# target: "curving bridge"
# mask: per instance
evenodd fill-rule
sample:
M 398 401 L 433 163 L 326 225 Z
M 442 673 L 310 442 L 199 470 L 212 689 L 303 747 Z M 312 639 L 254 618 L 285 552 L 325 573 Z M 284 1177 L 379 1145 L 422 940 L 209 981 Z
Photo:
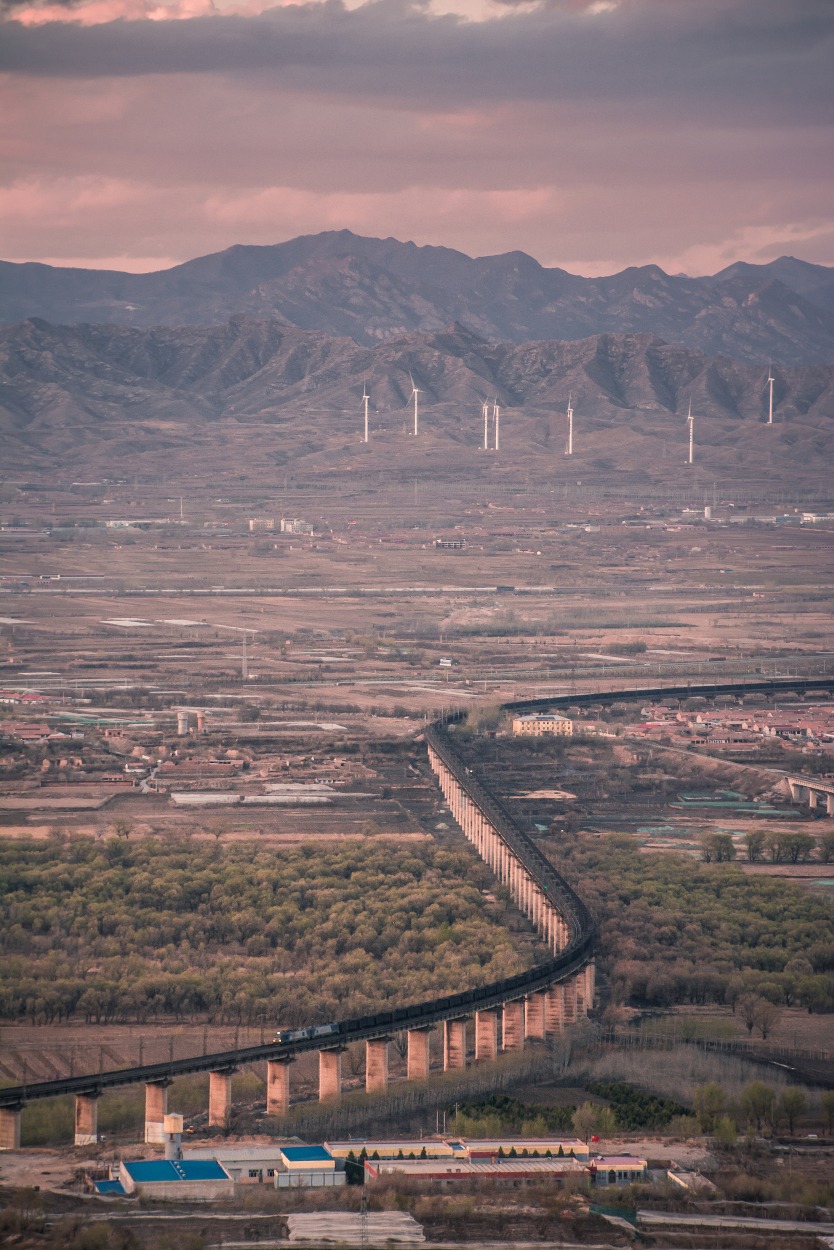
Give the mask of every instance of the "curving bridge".
M 290 1105 L 289 1066 L 298 1055 L 315 1050 L 319 1056 L 319 1096 L 322 1101 L 340 1097 L 342 1052 L 351 1041 L 366 1043 L 366 1090 L 380 1092 L 388 1087 L 388 1047 L 393 1034 L 407 1033 L 407 1079 L 422 1080 L 429 1078 L 429 1034 L 442 1023 L 444 1071 L 467 1065 L 467 1021 L 474 1016 L 474 1058 L 479 1062 L 523 1047 L 527 1038 L 544 1039 L 582 1018 L 593 1004 L 595 924 L 586 906 L 483 782 L 478 780 L 457 753 L 446 727 L 463 713 L 430 725 L 425 732 L 429 761 L 453 815 L 466 836 L 525 913 L 552 954 L 547 961 L 513 977 L 462 992 L 369 1015 L 282 1034 L 271 1043 L 166 1062 L 0 1089 L 0 1150 L 20 1147 L 20 1110 L 28 1101 L 69 1094 L 76 1095 L 75 1145 L 88 1145 L 97 1142 L 97 1101 L 106 1089 L 144 1083 L 146 1092 L 145 1141 L 162 1141 L 168 1087 L 177 1076 L 209 1071 L 209 1126 L 227 1127 L 231 1119 L 231 1075 L 241 1067 L 267 1061 L 267 1113 L 281 1115 Z M 834 689 L 834 678 L 776 679 L 761 682 L 671 686 L 603 691 L 507 703 L 506 710 L 599 705 L 618 701 L 752 693 L 765 694 Z

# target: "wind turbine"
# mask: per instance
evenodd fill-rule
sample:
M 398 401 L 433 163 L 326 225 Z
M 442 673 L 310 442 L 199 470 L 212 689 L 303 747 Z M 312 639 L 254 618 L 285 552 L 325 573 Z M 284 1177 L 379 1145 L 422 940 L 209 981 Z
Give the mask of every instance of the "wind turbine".
M 500 409 L 496 401 L 493 406 L 493 414 L 495 426 L 495 450 L 498 451 L 500 446 Z
M 694 419 L 691 408 L 691 400 L 690 398 L 687 421 L 689 428 L 689 442 L 688 463 L 692 466 L 694 457 Z
M 768 371 L 768 377 L 766 383 L 769 389 L 769 408 L 767 425 L 773 425 L 773 388 L 775 380 L 772 373 L 772 366 L 769 362 Z
M 572 396 L 572 392 L 570 392 L 567 410 L 568 426 L 567 455 L 573 455 L 573 415 L 574 411 L 571 404 Z
M 370 397 L 368 393 L 365 381 L 363 379 L 363 394 L 362 398 L 364 413 L 364 438 L 363 440 L 366 445 L 369 441 L 369 411 L 368 406 Z
M 489 432 L 488 428 L 489 416 L 489 406 L 488 401 L 484 401 L 482 408 L 484 427 L 484 439 L 483 446 L 485 450 L 489 450 Z
M 410 398 L 413 398 L 414 406 L 414 424 L 413 433 L 415 437 L 418 435 L 418 398 L 420 391 L 414 384 L 414 380 L 411 374 L 409 374 L 412 386 L 412 390 Z

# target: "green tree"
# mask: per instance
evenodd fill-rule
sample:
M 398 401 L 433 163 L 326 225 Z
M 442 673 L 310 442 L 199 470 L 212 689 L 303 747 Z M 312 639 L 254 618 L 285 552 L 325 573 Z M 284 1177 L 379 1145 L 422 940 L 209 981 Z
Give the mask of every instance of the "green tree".
M 698 1119 L 701 1133 L 710 1133 L 714 1131 L 717 1119 L 725 1112 L 727 1103 L 725 1094 L 721 1086 L 714 1082 L 710 1082 L 704 1085 L 696 1087 L 693 1100 L 695 1113 Z
M 789 1087 L 781 1091 L 778 1102 L 778 1109 L 787 1121 L 791 1135 L 793 1135 L 797 1121 L 808 1111 L 808 1101 L 804 1092 L 796 1087 Z
M 735 847 L 731 835 L 716 833 L 704 833 L 699 840 L 703 858 L 706 863 L 717 862 L 715 863 L 729 862 L 735 859 Z
M 596 1120 L 597 1108 L 593 1103 L 585 1102 L 575 1110 L 572 1116 L 572 1127 L 577 1136 L 586 1143 L 593 1133 Z
M 759 1081 L 752 1081 L 743 1089 L 740 1099 L 740 1108 L 749 1125 L 754 1125 L 759 1132 L 766 1125 L 772 1125 L 776 1101 L 776 1096 L 774 1090 L 763 1082 Z
M 785 856 L 789 862 L 794 863 L 803 862 L 809 859 L 816 845 L 816 840 L 812 835 L 800 832 L 784 834 L 782 841 Z
M 819 843 L 818 854 L 821 862 L 828 863 L 834 861 L 834 831 L 827 831 L 820 836 Z
M 747 857 L 749 862 L 758 862 L 762 858 L 765 846 L 766 836 L 764 832 L 760 830 L 755 830 L 745 834 L 745 841 Z
M 783 835 L 777 832 L 771 832 L 766 835 L 765 842 L 765 849 L 770 858 L 772 863 L 777 863 L 782 862 L 785 857 L 785 851 Z
M 597 1115 L 594 1124 L 594 1134 L 598 1136 L 602 1139 L 609 1139 L 614 1136 L 617 1130 L 617 1118 L 612 1108 L 607 1106 L 601 1106 L 597 1108 Z
M 730 1149 L 735 1145 L 737 1138 L 737 1128 L 735 1123 L 729 1115 L 722 1115 L 715 1121 L 714 1130 L 714 1137 L 717 1143 L 724 1149 Z

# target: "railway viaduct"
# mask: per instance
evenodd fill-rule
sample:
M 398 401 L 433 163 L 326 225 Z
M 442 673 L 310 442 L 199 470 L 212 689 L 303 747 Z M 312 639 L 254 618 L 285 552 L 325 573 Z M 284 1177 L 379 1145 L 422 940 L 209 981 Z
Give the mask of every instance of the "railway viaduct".
M 69 1094 L 75 1095 L 75 1144 L 81 1146 L 97 1142 L 97 1101 L 106 1089 L 139 1084 L 145 1085 L 145 1141 L 161 1141 L 169 1086 L 178 1075 L 209 1071 L 209 1126 L 226 1128 L 231 1120 L 233 1073 L 246 1066 L 267 1061 L 266 1113 L 280 1116 L 290 1107 L 290 1071 L 293 1060 L 309 1050 L 319 1052 L 319 1100 L 339 1099 L 342 1088 L 342 1055 L 348 1043 L 366 1042 L 366 1090 L 381 1093 L 388 1089 L 388 1047 L 394 1035 L 407 1034 L 407 1080 L 429 1079 L 429 1035 L 436 1027 L 443 1027 L 443 1070 L 465 1068 L 469 1056 L 468 1021 L 473 1020 L 475 1063 L 523 1048 L 526 1040 L 554 1036 L 586 1015 L 593 1005 L 595 926 L 589 910 L 482 780 L 476 778 L 457 753 L 447 728 L 462 712 L 430 726 L 424 731 L 429 760 L 452 814 L 469 841 L 528 918 L 551 953 L 547 960 L 514 977 L 452 995 L 300 1031 L 268 1044 L 183 1059 L 0 1089 L 0 1150 L 20 1147 L 20 1111 L 28 1101 Z M 506 710 L 598 705 L 625 700 L 754 693 L 765 695 L 834 688 L 834 678 L 612 690 L 509 703 Z
M 824 804 L 826 815 L 830 817 L 834 816 L 834 783 L 822 779 L 805 776 L 789 776 L 787 780 L 791 801 L 797 804 L 807 804 L 811 810 L 816 810 Z

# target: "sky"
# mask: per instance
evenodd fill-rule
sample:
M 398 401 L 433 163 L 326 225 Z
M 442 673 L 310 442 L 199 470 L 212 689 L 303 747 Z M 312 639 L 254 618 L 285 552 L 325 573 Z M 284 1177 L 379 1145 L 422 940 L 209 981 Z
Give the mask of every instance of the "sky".
M 353 0 L 310 0 L 276 5 L 263 0 L 0 0 L 0 257 L 139 271 L 162 268 L 239 243 L 269 244 L 330 229 L 452 247 L 476 257 L 521 249 L 542 263 L 593 276 L 653 262 L 671 273 L 710 274 L 739 259 L 762 263 L 785 254 L 834 265 L 832 158 L 834 7 L 832 0 Z

